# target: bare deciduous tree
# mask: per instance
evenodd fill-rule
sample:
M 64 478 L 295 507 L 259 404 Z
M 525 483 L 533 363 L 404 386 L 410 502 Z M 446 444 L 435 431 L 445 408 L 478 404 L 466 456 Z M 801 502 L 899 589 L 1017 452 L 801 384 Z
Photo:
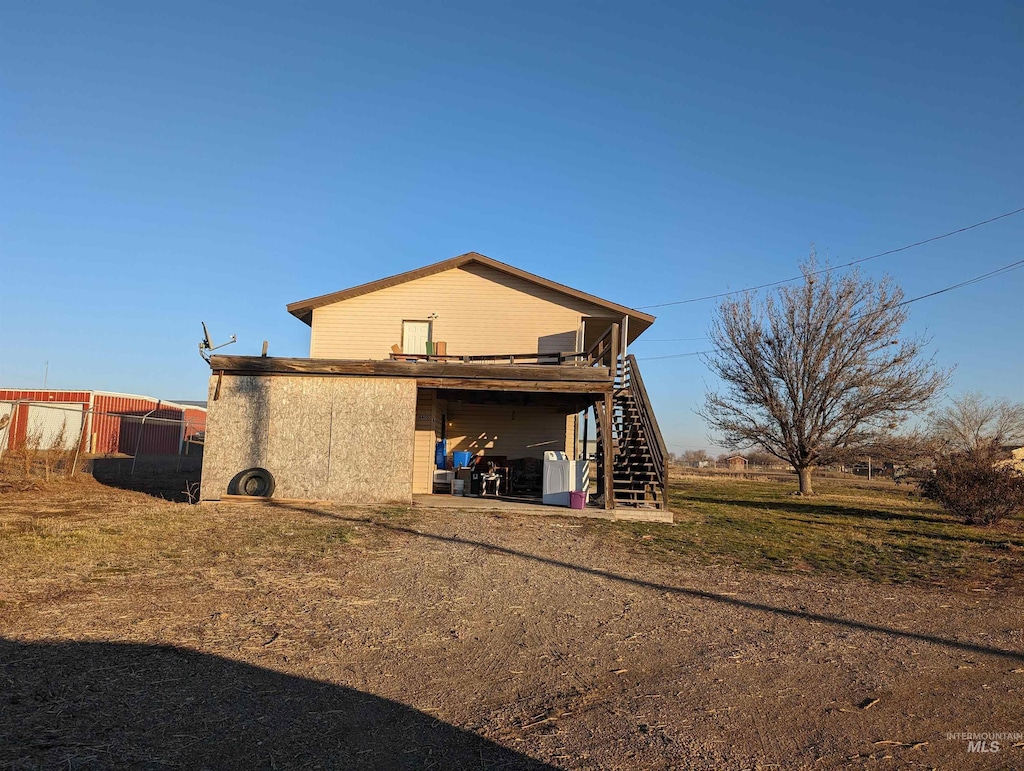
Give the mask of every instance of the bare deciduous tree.
M 716 350 L 703 359 L 724 384 L 724 392 L 709 391 L 700 414 L 720 436 L 713 441 L 736 449 L 759 447 L 791 464 L 798 472 L 800 494 L 813 494 L 812 469 L 841 460 L 848 449 L 863 446 L 895 426 L 909 414 L 924 408 L 945 383 L 948 376 L 922 357 L 925 341 L 920 338 L 901 338 L 900 334 L 907 317 L 902 290 L 888 278 L 876 282 L 857 273 L 813 275 L 817 268 L 814 253 L 802 267 L 804 283 L 780 288 L 760 303 L 752 293 L 720 303 L 710 336 Z
M 930 434 L 915 429 L 911 431 L 898 433 L 882 432 L 872 438 L 870 442 L 858 447 L 851 447 L 851 454 L 857 456 L 871 455 L 885 461 L 904 464 L 911 463 L 918 463 L 933 458 L 937 451 L 937 445 Z
M 932 413 L 929 421 L 931 431 L 936 438 L 949 449 L 956 452 L 976 453 L 987 445 L 1001 446 L 1024 441 L 1024 405 L 1012 403 L 1004 399 L 989 399 L 978 393 L 966 393 L 950 400 L 949 405 Z
M 761 466 L 763 467 L 770 466 L 778 462 L 776 457 L 768 453 L 758 450 L 753 450 L 744 454 L 751 466 Z
M 709 456 L 705 450 L 687 450 L 682 455 L 682 460 L 687 466 L 698 467 L 700 463 L 709 460 Z

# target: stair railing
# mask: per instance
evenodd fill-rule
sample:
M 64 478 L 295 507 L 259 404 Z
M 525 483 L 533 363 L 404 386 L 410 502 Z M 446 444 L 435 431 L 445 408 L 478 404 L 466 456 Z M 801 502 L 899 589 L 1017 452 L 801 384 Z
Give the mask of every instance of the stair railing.
M 667 457 L 667 449 L 635 358 L 631 353 L 626 357 L 625 378 L 632 392 L 637 406 L 638 416 L 643 427 L 645 435 L 649 438 L 650 449 L 659 485 L 664 490 L 666 482 L 665 477 L 665 461 Z

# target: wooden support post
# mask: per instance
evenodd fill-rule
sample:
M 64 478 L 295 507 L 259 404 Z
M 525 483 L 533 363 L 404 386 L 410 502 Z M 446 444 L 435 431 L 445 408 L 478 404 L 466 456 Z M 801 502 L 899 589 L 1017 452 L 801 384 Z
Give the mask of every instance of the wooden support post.
M 610 349 L 610 367 L 612 378 L 615 381 L 618 371 L 618 363 L 620 352 L 619 348 L 620 342 L 620 334 L 619 336 L 620 327 L 618 323 L 613 323 L 611 326 Z
M 584 412 L 583 423 L 583 441 L 582 460 L 588 460 L 587 446 L 588 444 L 588 421 L 590 410 L 589 405 Z
M 615 509 L 614 490 L 614 458 L 612 432 L 613 408 L 613 394 L 609 392 L 604 395 L 602 426 L 602 450 L 604 477 L 605 510 L 611 510 Z

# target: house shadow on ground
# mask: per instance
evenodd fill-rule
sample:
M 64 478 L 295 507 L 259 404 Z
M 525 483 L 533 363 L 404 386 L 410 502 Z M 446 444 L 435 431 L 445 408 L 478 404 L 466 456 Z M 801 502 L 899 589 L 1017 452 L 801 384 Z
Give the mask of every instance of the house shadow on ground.
M 167 646 L 81 642 L 29 643 L 0 639 L 0 768 L 180 768 L 453 769 L 546 769 L 547 765 L 396 702 L 340 686 L 297 677 L 215 656 Z
M 131 457 L 96 457 L 89 460 L 87 466 L 93 477 L 102 484 L 111 487 L 139 492 L 163 499 L 178 502 L 195 502 L 198 498 L 202 467 L 202 456 L 180 457 L 173 455 L 142 456 L 136 461 Z

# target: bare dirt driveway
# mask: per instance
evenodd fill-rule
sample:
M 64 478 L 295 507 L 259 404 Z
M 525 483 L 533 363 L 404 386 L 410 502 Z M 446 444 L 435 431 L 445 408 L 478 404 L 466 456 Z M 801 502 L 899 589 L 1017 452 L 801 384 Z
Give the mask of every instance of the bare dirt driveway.
M 671 560 L 645 549 L 642 537 L 618 523 L 438 510 L 295 507 L 187 506 L 89 484 L 7 493 L 0 502 L 0 767 L 296 768 L 1011 768 L 1024 766 L 1020 737 L 985 753 L 950 732 L 1024 732 L 1024 602 L 1016 588 L 896 586 L 818 574 L 781 574 Z

